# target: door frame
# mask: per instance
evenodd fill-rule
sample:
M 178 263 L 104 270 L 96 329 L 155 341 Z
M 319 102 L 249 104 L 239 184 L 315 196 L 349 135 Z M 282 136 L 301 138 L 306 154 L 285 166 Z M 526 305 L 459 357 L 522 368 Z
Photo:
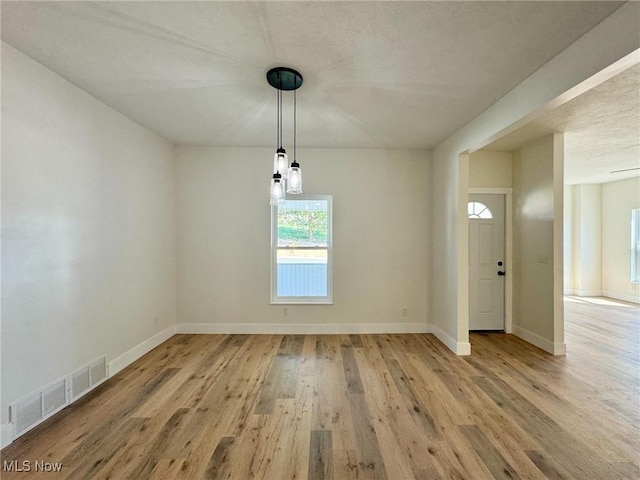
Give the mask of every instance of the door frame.
M 504 298 L 505 305 L 504 306 L 504 327 L 505 333 L 512 334 L 513 296 L 513 271 L 512 238 L 512 187 L 468 187 L 467 202 L 469 194 L 495 194 L 504 195 L 505 203 L 505 263 L 506 271 L 504 287 L 505 287 Z

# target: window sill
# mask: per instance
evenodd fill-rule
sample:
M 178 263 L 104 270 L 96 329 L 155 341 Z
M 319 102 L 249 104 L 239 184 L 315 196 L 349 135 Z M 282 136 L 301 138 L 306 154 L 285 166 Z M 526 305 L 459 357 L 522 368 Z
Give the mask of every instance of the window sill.
M 316 301 L 308 300 L 303 300 L 299 301 L 293 300 L 273 300 L 269 303 L 272 305 L 332 305 L 335 303 L 331 300 L 320 300 Z

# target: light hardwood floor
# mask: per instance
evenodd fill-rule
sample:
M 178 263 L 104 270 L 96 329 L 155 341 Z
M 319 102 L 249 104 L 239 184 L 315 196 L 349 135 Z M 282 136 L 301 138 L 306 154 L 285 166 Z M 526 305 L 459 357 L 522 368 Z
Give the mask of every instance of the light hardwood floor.
M 350 479 L 606 479 L 639 479 L 639 309 L 623 304 L 606 306 L 569 298 L 566 303 L 567 357 L 553 357 L 515 337 L 501 334 L 471 334 L 472 356 L 457 357 L 430 335 L 230 335 L 177 335 L 50 420 L 25 435 L 2 451 L 2 460 L 62 462 L 61 473 L 3 473 L 1 478 L 128 479 Z

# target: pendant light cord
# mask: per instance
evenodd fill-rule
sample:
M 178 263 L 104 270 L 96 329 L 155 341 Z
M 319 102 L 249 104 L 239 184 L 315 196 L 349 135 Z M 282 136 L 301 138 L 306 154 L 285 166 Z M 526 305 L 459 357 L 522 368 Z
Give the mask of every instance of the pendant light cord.
M 281 148 L 282 144 L 282 137 L 281 139 L 282 131 L 282 93 L 280 89 L 278 89 L 277 97 L 278 109 L 278 136 L 277 140 L 278 148 Z
M 278 138 L 278 147 L 282 149 L 282 128 L 283 124 L 282 119 L 282 83 L 281 78 L 279 73 L 278 78 L 278 121 L 279 119 L 278 126 L 279 131 Z
M 297 108 L 296 94 L 296 90 L 294 90 L 294 126 L 293 131 L 294 135 L 293 142 L 293 161 L 295 162 L 297 161 L 296 156 L 296 130 L 297 120 L 296 116 Z
M 279 116 L 280 120 L 279 125 L 279 146 L 281 149 L 282 145 L 282 132 L 283 128 L 282 111 L 282 90 L 279 90 Z

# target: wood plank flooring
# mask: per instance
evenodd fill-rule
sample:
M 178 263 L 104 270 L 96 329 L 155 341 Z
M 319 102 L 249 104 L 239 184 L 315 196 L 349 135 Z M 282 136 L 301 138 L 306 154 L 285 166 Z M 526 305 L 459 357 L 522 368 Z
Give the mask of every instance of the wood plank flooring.
M 639 309 L 626 304 L 600 305 L 607 300 L 566 299 L 566 357 L 553 357 L 509 334 L 472 334 L 472 356 L 457 357 L 430 335 L 176 335 L 76 403 L 3 449 L 1 462 L 31 461 L 31 472 L 2 472 L 2 479 L 234 479 L 238 480 L 333 479 L 425 480 L 448 479 L 640 479 L 639 342 Z M 56 473 L 34 473 L 34 461 L 62 462 L 62 470 Z

